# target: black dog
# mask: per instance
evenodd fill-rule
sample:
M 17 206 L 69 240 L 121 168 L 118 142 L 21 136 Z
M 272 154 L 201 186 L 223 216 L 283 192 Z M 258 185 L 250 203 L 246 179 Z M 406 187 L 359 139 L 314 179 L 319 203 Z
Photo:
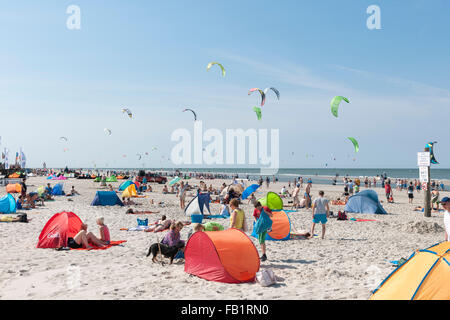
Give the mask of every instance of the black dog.
M 163 244 L 157 243 L 155 243 L 151 245 L 147 254 L 147 258 L 151 253 L 153 255 L 152 262 L 156 262 L 156 258 L 159 252 L 160 253 L 165 257 L 170 259 L 170 264 L 172 264 L 174 258 L 177 254 L 184 246 L 184 244 L 180 242 L 180 243 L 175 246 L 168 246 Z

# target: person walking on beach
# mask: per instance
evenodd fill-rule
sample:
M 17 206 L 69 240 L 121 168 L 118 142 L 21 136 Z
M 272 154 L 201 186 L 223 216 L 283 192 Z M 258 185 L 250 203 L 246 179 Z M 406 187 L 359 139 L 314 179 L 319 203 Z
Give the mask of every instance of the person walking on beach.
M 408 199 L 409 203 L 411 204 L 413 203 L 414 195 L 414 187 L 412 182 L 411 181 L 407 189 Z
M 444 210 L 445 210 L 444 215 L 445 237 L 444 241 L 450 241 L 450 199 L 449 197 L 445 197 L 441 199 L 441 204 Z
M 270 180 L 268 176 L 266 178 L 266 184 L 267 188 L 269 188 L 270 182 Z
M 180 186 L 179 196 L 180 198 L 180 206 L 183 211 L 185 208 L 185 200 L 187 188 L 188 184 L 186 183 L 185 185 L 183 181 L 181 181 Z
M 325 235 L 326 227 L 327 220 L 329 216 L 329 200 L 325 198 L 324 197 L 324 191 L 320 190 L 322 191 L 319 191 L 319 197 L 314 200 L 314 204 L 312 212 L 312 220 L 313 220 L 311 229 L 311 233 L 310 238 L 314 237 L 314 232 L 315 224 L 321 223 L 322 225 L 322 234 L 321 238 L 324 239 Z
M 292 194 L 293 200 L 293 208 L 298 209 L 300 205 L 299 195 L 300 191 L 300 184 L 297 184 Z
M 307 185 L 305 189 L 305 196 L 306 202 L 305 207 L 309 209 L 310 207 L 311 209 L 311 197 L 310 193 L 311 191 L 311 186 L 312 182 L 313 181 L 309 180 L 307 181 Z
M 387 201 L 389 201 L 392 191 L 392 190 L 391 186 L 389 182 L 386 182 L 384 186 L 385 190 L 386 197 Z
M 260 245 L 262 253 L 260 260 L 263 262 L 267 260 L 266 251 L 266 246 L 265 242 L 268 231 L 269 230 L 263 227 L 262 228 L 257 234 L 258 236 L 258 241 Z M 264 208 L 259 201 L 257 202 L 256 202 L 254 211 L 253 215 L 255 223 L 257 223 L 260 218 L 262 214 L 267 214 L 271 219 L 273 216 L 272 212 L 268 207 L 264 206 Z

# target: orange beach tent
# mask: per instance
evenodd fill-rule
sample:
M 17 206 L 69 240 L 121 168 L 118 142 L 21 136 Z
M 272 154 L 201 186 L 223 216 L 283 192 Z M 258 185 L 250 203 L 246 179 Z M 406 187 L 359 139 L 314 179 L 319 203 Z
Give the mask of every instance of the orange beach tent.
M 9 193 L 21 193 L 21 191 L 22 189 L 20 184 L 8 184 L 6 187 L 6 192 Z
M 245 233 L 237 229 L 228 229 L 223 231 L 201 232 L 197 232 L 192 235 L 186 245 L 185 252 L 185 272 L 207 280 L 228 283 L 237 283 L 250 282 L 254 281 L 256 273 L 259 271 L 260 261 L 257 250 L 252 242 Z
M 450 300 L 450 242 L 443 242 L 423 250 L 418 250 L 410 256 L 410 258 L 390 274 L 373 293 L 370 300 Z

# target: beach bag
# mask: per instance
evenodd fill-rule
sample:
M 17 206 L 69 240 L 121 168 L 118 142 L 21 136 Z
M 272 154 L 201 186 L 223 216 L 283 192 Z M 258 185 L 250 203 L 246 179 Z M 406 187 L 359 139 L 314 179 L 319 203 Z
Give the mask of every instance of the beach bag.
M 272 228 L 272 221 L 265 211 L 262 208 L 261 213 L 259 218 L 257 221 L 254 226 L 254 230 L 256 234 L 260 234 Z
M 256 280 L 261 286 L 265 287 L 270 286 L 277 283 L 277 278 L 274 273 L 272 269 L 264 269 L 256 273 Z
M 138 227 L 139 226 L 148 226 L 148 219 L 145 219 L 145 220 L 137 218 Z
M 338 211 L 340 212 L 338 212 L 338 216 L 337 220 L 347 220 L 347 217 L 345 212 Z

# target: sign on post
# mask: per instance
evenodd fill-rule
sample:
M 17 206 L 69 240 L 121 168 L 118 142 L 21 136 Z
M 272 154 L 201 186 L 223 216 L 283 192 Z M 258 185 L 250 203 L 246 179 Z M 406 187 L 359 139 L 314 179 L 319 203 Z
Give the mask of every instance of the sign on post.
M 430 159 L 430 152 L 418 152 L 418 166 L 421 167 L 430 167 L 431 164 Z
M 419 178 L 421 183 L 427 183 L 429 182 L 428 175 L 428 167 L 419 167 Z

